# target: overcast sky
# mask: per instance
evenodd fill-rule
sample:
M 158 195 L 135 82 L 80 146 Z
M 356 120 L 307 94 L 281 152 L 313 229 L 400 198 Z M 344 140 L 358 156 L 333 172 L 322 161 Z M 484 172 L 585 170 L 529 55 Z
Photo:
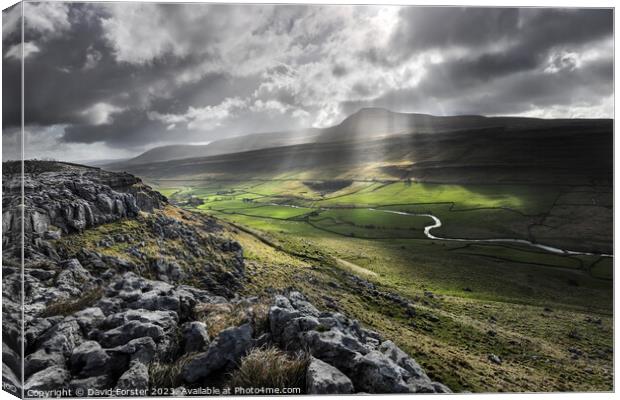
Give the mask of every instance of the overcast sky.
M 379 6 L 226 5 L 118 3 L 25 3 L 25 92 L 26 156 L 73 160 L 123 158 L 164 143 L 201 143 L 245 133 L 331 126 L 362 107 L 377 106 L 397 111 L 451 115 L 455 114 L 520 115 L 542 117 L 613 117 L 613 23 L 611 10 L 455 8 L 430 8 Z M 3 158 L 15 155 L 14 139 L 19 127 L 19 76 L 20 66 L 19 7 L 3 14 L 3 105 Z

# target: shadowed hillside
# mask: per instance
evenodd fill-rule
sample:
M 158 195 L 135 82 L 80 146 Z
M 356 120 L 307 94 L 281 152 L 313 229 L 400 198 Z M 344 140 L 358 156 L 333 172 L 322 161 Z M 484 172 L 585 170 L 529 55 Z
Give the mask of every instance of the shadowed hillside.
M 501 183 L 610 184 L 612 176 L 612 120 L 534 120 L 514 118 L 456 117 L 464 119 L 463 125 L 471 127 L 430 133 L 412 133 L 377 139 L 364 140 L 359 138 L 365 136 L 367 124 L 358 129 L 351 128 L 357 119 L 353 116 L 342 124 L 324 131 L 317 142 L 207 157 L 125 166 L 128 171 L 153 179 L 194 178 L 231 174 L 240 175 L 275 174 L 304 170 L 314 179 L 342 178 L 369 179 L 373 178 L 465 183 Z M 456 127 L 455 119 L 423 116 L 425 121 L 436 120 L 440 122 L 427 125 L 433 129 Z M 490 121 L 502 122 L 503 125 L 476 128 L 472 127 L 477 120 L 486 124 Z M 337 141 L 320 141 L 329 135 L 350 139 Z M 406 121 L 397 119 L 394 126 L 402 126 Z M 376 127 L 378 119 L 373 117 L 374 122 L 368 125 Z M 407 121 L 420 121 L 415 115 Z
M 116 168 L 120 168 L 131 165 L 153 162 L 157 162 L 189 158 L 202 157 L 253 150 L 277 146 L 292 145 L 313 141 L 316 136 L 318 130 L 312 129 L 304 129 L 306 130 L 266 133 L 260 133 L 241 136 L 218 140 L 205 145 L 187 145 L 183 144 L 162 146 L 151 149 L 131 159 L 118 162 L 107 163 L 104 165 Z

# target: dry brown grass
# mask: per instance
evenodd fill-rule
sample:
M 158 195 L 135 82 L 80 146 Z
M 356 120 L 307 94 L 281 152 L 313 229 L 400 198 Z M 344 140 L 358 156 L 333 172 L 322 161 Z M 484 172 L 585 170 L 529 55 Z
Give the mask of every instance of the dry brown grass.
M 193 310 L 197 319 L 203 321 L 207 326 L 208 333 L 211 339 L 215 338 L 221 331 L 230 327 L 239 326 L 245 323 L 251 323 L 255 333 L 265 332 L 268 326 L 268 319 L 269 305 L 265 302 L 257 302 L 259 303 L 249 305 L 241 303 L 235 304 L 226 303 L 214 304 L 200 304 Z
M 194 357 L 196 353 L 189 353 L 185 354 L 175 361 L 171 363 L 163 363 L 156 361 L 149 364 L 149 380 L 151 388 L 175 388 L 183 384 L 180 374 L 185 365 Z
M 89 290 L 80 297 L 74 300 L 72 299 L 65 299 L 54 302 L 48 305 L 45 310 L 41 314 L 41 316 L 46 317 L 61 315 L 65 316 L 70 315 L 76 312 L 92 306 L 102 297 L 104 292 L 103 288 L 95 288 L 97 289 Z
M 241 360 L 239 368 L 231 373 L 229 383 L 231 387 L 239 387 L 292 388 L 301 388 L 302 392 L 305 390 L 305 381 L 306 373 L 310 358 L 307 353 L 288 354 L 274 347 L 269 347 L 265 348 L 255 348 Z
M 185 211 L 179 208 L 170 205 L 166 205 L 161 211 L 164 215 L 170 218 L 176 219 L 189 224 L 196 225 L 198 224 L 195 217 L 191 219 L 191 213 L 190 215 Z

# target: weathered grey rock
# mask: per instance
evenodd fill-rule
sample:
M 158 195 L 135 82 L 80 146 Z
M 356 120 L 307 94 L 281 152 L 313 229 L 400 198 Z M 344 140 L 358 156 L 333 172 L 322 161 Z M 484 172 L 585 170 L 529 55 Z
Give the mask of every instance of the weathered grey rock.
M 369 351 L 354 337 L 337 330 L 331 330 L 326 332 L 309 331 L 304 334 L 301 339 L 302 346 L 305 346 L 312 355 L 330 364 L 335 366 L 346 373 L 353 367 L 356 360 L 360 355 L 366 354 Z
M 406 380 L 413 379 L 429 383 L 432 383 L 430 379 L 423 370 L 418 363 L 399 348 L 390 340 L 383 342 L 380 346 L 379 351 L 388 357 L 399 366 L 404 369 L 407 373 L 405 376 Z
M 105 347 L 114 347 L 127 344 L 130 340 L 148 336 L 152 338 L 157 345 L 157 350 L 162 356 L 171 355 L 176 350 L 177 340 L 177 331 L 178 317 L 176 312 L 172 311 L 154 311 L 142 309 L 132 309 L 109 315 L 102 325 L 102 329 L 108 329 L 101 334 L 97 340 Z
M 12 370 L 18 375 L 18 371 L 21 371 L 21 357 L 12 349 L 4 342 L 2 342 L 2 362 L 8 366 Z
M 38 211 L 33 211 L 30 217 L 31 219 L 31 227 L 33 231 L 40 234 L 46 232 L 50 223 L 50 219 L 48 215 Z
M 440 383 L 431 381 L 431 380 L 417 362 L 409 356 L 392 342 L 388 340 L 382 343 L 379 347 L 379 351 L 391 359 L 396 364 L 403 369 L 402 374 L 411 392 L 416 393 L 451 393 L 450 389 Z
M 85 341 L 79 346 L 75 348 L 70 359 L 71 370 L 77 375 L 88 377 L 100 375 L 106 372 L 106 366 L 110 358 L 100 345 L 100 344 L 94 341 Z
M 69 382 L 69 388 L 75 393 L 80 390 L 84 393 L 86 398 L 89 389 L 97 389 L 99 390 L 108 388 L 111 386 L 112 382 L 111 378 L 107 375 L 99 375 L 85 378 L 73 379 Z
M 279 340 L 283 345 L 285 341 L 281 336 L 284 330 L 290 323 L 293 319 L 301 317 L 301 313 L 293 309 L 286 298 L 286 302 L 280 297 L 276 297 L 276 303 L 277 304 L 271 307 L 269 313 L 270 330 L 275 339 Z M 284 307 L 277 306 L 281 303 Z
M 25 383 L 24 390 L 27 391 L 60 389 L 66 386 L 70 378 L 70 372 L 59 366 L 51 366 L 30 376 Z
M 2 288 L 3 292 L 2 305 L 3 312 L 2 337 L 2 341 L 8 345 L 11 349 L 20 349 L 22 345 L 21 336 L 21 324 L 19 323 L 21 316 L 21 305 L 19 301 L 15 302 L 11 301 L 9 296 L 8 289 L 9 285 L 4 282 L 12 278 L 4 277 Z M 28 330 L 26 330 L 26 335 L 24 335 L 24 342 L 29 343 L 33 341 L 31 336 L 28 335 Z M 15 283 L 21 287 L 20 279 L 18 278 Z M 9 308 L 14 308 L 12 313 Z M 17 294 L 12 294 L 15 296 L 21 296 Z M 21 289 L 17 289 L 18 292 Z
M 157 346 L 151 337 L 141 337 L 143 338 L 134 339 L 128 342 L 127 344 L 106 350 L 109 355 L 114 358 L 118 358 L 119 355 L 124 356 L 128 356 L 131 361 L 137 360 L 145 364 L 147 364 L 153 360 L 157 350 Z
M 157 274 L 157 278 L 165 282 L 175 282 L 181 280 L 185 275 L 182 269 L 178 263 L 174 262 L 168 262 L 160 258 L 155 260 L 151 264 L 151 269 Z
M 301 345 L 303 342 L 305 346 L 306 341 L 302 336 L 307 332 L 322 328 L 323 328 L 316 317 L 310 316 L 301 316 L 291 320 L 291 322 L 285 327 L 282 330 L 280 338 L 280 342 L 286 347 L 292 350 L 301 350 L 298 345 L 295 348 L 295 344 Z
M 101 193 L 97 195 L 97 204 L 99 205 L 103 212 L 109 213 L 113 212 L 114 204 L 111 198 L 105 194 Z
M 26 356 L 24 363 L 24 370 L 26 377 L 51 366 L 60 366 L 64 367 L 65 363 L 65 359 L 61 353 L 57 352 L 49 352 L 42 348 Z
M 411 380 L 407 382 L 408 389 L 409 387 L 409 392 L 414 393 L 436 393 L 436 390 L 434 385 L 433 382 Z
M 46 281 L 54 277 L 57 274 L 53 271 L 44 269 L 32 268 L 24 268 L 24 273 L 31 275 L 36 278 L 42 281 Z
M 154 290 L 146 293 L 141 294 L 133 303 L 129 304 L 129 308 L 152 310 L 163 310 L 178 311 L 180 308 L 180 301 L 178 297 L 167 295 L 163 295 Z
M 450 389 L 445 385 L 441 383 L 437 382 L 433 382 L 432 385 L 434 389 L 435 393 L 453 393 L 451 389 Z
M 226 370 L 236 365 L 239 361 L 247 352 L 252 345 L 252 328 L 249 324 L 245 324 L 238 327 L 234 327 L 223 330 L 210 345 L 207 351 L 199 354 L 186 364 L 182 371 L 181 375 L 184 380 L 189 383 L 193 383 L 208 376 L 216 371 Z
M 300 312 L 305 315 L 310 315 L 316 317 L 320 316 L 320 312 L 309 302 L 307 300 L 300 292 L 291 292 L 288 297 L 293 307 Z
M 178 317 L 176 313 L 171 311 L 147 310 L 143 309 L 130 309 L 108 316 L 105 320 L 103 326 L 117 327 L 132 321 L 136 321 L 144 323 L 148 323 L 159 326 L 165 330 L 173 329 L 176 328 L 178 321 Z
M 502 363 L 502 361 L 500 357 L 494 354 L 489 354 L 488 359 L 491 363 L 498 365 L 501 365 Z
M 101 338 L 101 343 L 107 347 L 113 347 L 125 344 L 131 340 L 134 339 L 148 336 L 157 341 L 161 339 L 164 335 L 164 330 L 159 326 L 151 323 L 132 320 L 123 325 L 105 332 L 103 334 Z
M 139 190 L 134 192 L 135 203 L 129 205 L 134 208 L 138 208 L 147 212 L 152 212 L 156 208 L 161 208 L 165 200 L 164 200 L 163 196 L 159 197 L 153 197 L 150 193 L 146 191 Z
M 44 332 L 52 326 L 52 324 L 48 318 L 33 318 L 25 328 L 24 337 L 26 344 L 30 344 L 35 342 L 42 334 Z
M 108 172 L 98 169 L 58 163 L 49 163 L 45 166 L 40 162 L 42 167 L 50 170 L 44 173 L 28 172 L 19 176 L 3 175 L 3 187 L 6 193 L 10 193 L 13 187 L 22 181 L 24 190 L 24 229 L 26 246 L 31 250 L 38 251 L 46 243 L 45 239 L 56 239 L 58 230 L 49 230 L 53 226 L 60 228 L 63 233 L 80 232 L 85 229 L 126 217 L 135 217 L 141 209 L 138 204 L 145 205 L 144 211 L 151 212 L 155 208 L 159 208 L 167 202 L 165 198 L 145 185 L 137 178 L 129 174 Z M 20 196 L 6 197 L 14 201 L 6 204 L 3 214 L 3 242 L 8 246 L 17 246 L 22 223 L 18 217 L 21 213 L 17 206 Z
M 204 351 L 210 343 L 206 324 L 199 321 L 193 321 L 184 324 L 182 327 L 182 331 L 184 347 L 184 352 L 187 353 Z
M 116 313 L 120 312 L 124 306 L 124 302 L 121 298 L 113 297 L 114 298 L 107 297 L 99 300 L 96 304 L 97 307 L 100 308 L 104 315 L 109 316 Z
M 312 357 L 307 370 L 306 377 L 306 392 L 309 394 L 349 394 L 354 392 L 353 384 L 349 378 L 336 368 L 318 359 Z
M 74 348 L 80 344 L 83 340 L 82 334 L 79 325 L 75 319 L 71 317 L 68 317 L 43 333 L 41 337 L 37 341 L 37 347 L 47 350 L 50 353 L 60 353 L 66 358 L 70 357 Z
M 146 365 L 138 361 L 133 361 L 130 365 L 129 369 L 121 375 L 116 384 L 116 388 L 124 390 L 135 389 L 139 390 L 143 390 L 148 389 L 149 382 L 149 378 L 148 369 Z
M 72 295 L 78 296 L 82 294 L 84 289 L 95 279 L 92 276 L 80 263 L 77 259 L 70 259 L 62 262 L 60 265 L 61 271 L 57 276 L 55 280 L 55 287 L 59 290 L 64 291 Z
M 91 307 L 77 312 L 73 315 L 84 332 L 89 332 L 98 327 L 104 320 L 105 316 L 101 308 L 97 307 Z
M 59 230 L 49 230 L 44 233 L 44 238 L 50 240 L 57 240 L 61 238 L 62 236 L 62 232 Z
M 287 297 L 280 295 L 276 295 L 274 298 L 273 303 L 275 307 L 277 307 L 289 310 L 294 310 L 294 309 L 291 304 L 291 303 Z
M 367 354 L 358 358 L 354 364 L 354 367 L 350 376 L 357 390 L 359 390 L 370 393 L 406 393 L 410 391 L 406 383 L 403 378 L 403 369 L 381 353 L 377 351 L 372 351 Z

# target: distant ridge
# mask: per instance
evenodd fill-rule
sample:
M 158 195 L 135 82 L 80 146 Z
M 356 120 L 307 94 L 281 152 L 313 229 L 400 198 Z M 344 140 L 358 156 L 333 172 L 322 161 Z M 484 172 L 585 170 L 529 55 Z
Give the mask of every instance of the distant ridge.
M 201 156 L 207 153 L 208 144 L 204 145 L 184 145 L 179 144 L 175 145 L 168 145 L 156 147 L 148 150 L 138 156 L 121 162 L 128 165 L 152 162 L 156 160 L 163 161 Z
M 107 164 L 106 166 L 118 170 L 129 166 L 185 159 L 199 158 L 308 143 L 343 142 L 372 140 L 390 136 L 423 133 L 437 133 L 463 130 L 496 128 L 501 129 L 541 128 L 566 123 L 572 126 L 594 120 L 584 119 L 546 119 L 522 117 L 490 117 L 475 115 L 436 116 L 427 114 L 394 112 L 383 108 L 363 108 L 343 119 L 341 123 L 331 127 L 321 129 L 313 128 L 301 130 L 266 133 L 258 133 L 218 140 L 206 145 L 186 145 L 182 144 L 162 146 L 151 149 L 132 159 Z
M 309 142 L 314 140 L 319 130 L 315 129 L 305 129 L 303 130 L 252 134 L 225 139 L 217 140 L 205 145 L 188 145 L 182 144 L 159 146 L 146 151 L 136 157 L 118 162 L 113 162 L 106 165 L 112 167 L 116 169 L 132 165 L 151 163 L 190 158 L 203 157 L 254 150 L 265 148 L 300 144 Z
M 319 137 L 319 141 L 325 141 L 361 139 L 367 139 L 398 134 L 419 133 L 425 133 L 443 130 L 477 127 L 487 127 L 493 124 L 487 117 L 479 116 L 453 116 L 447 117 L 413 113 L 400 113 L 381 108 L 363 108 L 346 118 L 338 125 L 324 129 Z

